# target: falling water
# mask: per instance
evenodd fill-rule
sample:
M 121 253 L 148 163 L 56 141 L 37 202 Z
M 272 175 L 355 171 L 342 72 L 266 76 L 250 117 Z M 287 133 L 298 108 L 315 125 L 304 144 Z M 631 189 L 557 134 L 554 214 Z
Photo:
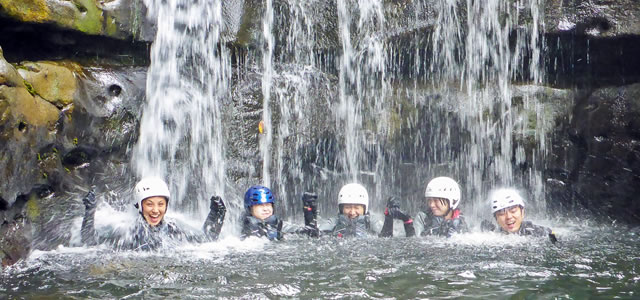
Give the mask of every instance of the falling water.
M 475 215 L 486 214 L 482 200 L 489 189 L 498 185 L 515 185 L 530 188 L 532 199 L 542 199 L 543 191 L 541 171 L 535 161 L 544 158 L 544 132 L 531 121 L 525 111 L 536 111 L 536 118 L 543 117 L 536 99 L 525 94 L 515 103 L 517 87 L 512 83 L 518 79 L 540 84 L 542 77 L 542 69 L 540 63 L 541 4 L 537 0 L 509 2 L 493 0 L 485 1 L 466 1 L 466 5 L 457 0 L 439 0 L 438 5 L 439 15 L 431 41 L 432 59 L 428 74 L 436 90 L 440 91 L 446 101 L 457 104 L 462 130 L 461 135 L 468 131 L 469 139 L 464 142 L 462 156 L 454 176 L 463 182 L 466 198 L 471 199 L 471 205 Z M 529 154 L 533 164 L 524 166 L 525 170 L 514 170 L 514 166 L 520 166 L 527 160 L 524 144 L 529 137 L 540 144 Z M 521 26 L 523 17 L 531 21 Z M 442 143 L 436 150 L 445 149 Z M 466 11 L 466 15 L 461 15 L 460 11 Z M 510 40 L 515 36 L 515 43 Z
M 186 212 L 206 212 L 207 198 L 213 194 L 224 195 L 224 148 L 220 107 L 221 99 L 229 97 L 230 59 L 225 46 L 220 47 L 220 37 L 222 25 L 222 0 L 198 1 L 177 0 L 159 1 L 150 0 L 145 2 L 149 10 L 149 15 L 156 18 L 157 32 L 151 51 L 151 65 L 148 72 L 147 85 L 147 101 L 141 121 L 140 135 L 132 161 L 139 176 L 155 175 L 164 177 L 170 184 L 173 206 Z
M 339 97 L 340 101 L 337 111 L 337 128 L 344 128 L 345 154 L 341 160 L 346 169 L 351 181 L 363 181 L 362 175 L 375 175 L 379 164 L 367 160 L 371 157 L 366 157 L 365 152 L 379 152 L 378 145 L 379 134 L 383 133 L 388 127 L 385 106 L 387 88 L 386 75 L 386 47 L 383 39 L 385 18 L 382 1 L 358 1 L 357 3 L 344 0 L 338 0 L 337 4 L 339 29 L 339 35 L 342 47 L 339 69 Z M 352 11 L 358 18 L 354 33 L 350 30 L 352 26 Z M 379 183 L 378 178 L 374 177 L 374 182 Z
M 262 154 L 262 180 L 264 185 L 271 186 L 271 170 L 270 166 L 273 135 L 272 124 L 271 111 L 270 107 L 273 78 L 273 66 L 274 36 L 272 32 L 273 28 L 274 16 L 272 0 L 265 0 L 265 9 L 262 24 L 262 29 L 264 42 L 262 60 L 263 68 L 262 83 L 263 109 L 262 118 L 264 129 L 264 135 L 261 139 L 260 144 L 260 150 Z

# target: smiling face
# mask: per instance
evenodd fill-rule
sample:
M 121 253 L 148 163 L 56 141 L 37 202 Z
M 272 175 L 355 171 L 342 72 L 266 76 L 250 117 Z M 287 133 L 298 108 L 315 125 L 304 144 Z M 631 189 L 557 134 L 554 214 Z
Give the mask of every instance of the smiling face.
M 165 197 L 159 196 L 154 196 L 144 199 L 142 202 L 142 213 L 144 218 L 150 226 L 156 226 L 162 221 L 164 216 L 166 212 L 167 205 L 167 201 Z
M 449 200 L 447 199 L 442 198 L 428 197 L 426 200 L 429 208 L 434 216 L 444 217 L 448 219 L 452 213 L 449 209 Z
M 524 211 L 522 207 L 518 205 L 516 205 L 501 210 L 494 213 L 494 215 L 499 226 L 505 231 L 512 233 L 516 232 L 520 229 L 524 216 Z
M 273 207 L 272 203 L 264 203 L 262 204 L 258 204 L 251 206 L 251 212 L 252 216 L 260 220 L 264 220 L 269 217 L 273 215 Z
M 365 206 L 360 204 L 343 204 L 342 207 L 342 213 L 350 219 L 354 219 L 365 214 Z

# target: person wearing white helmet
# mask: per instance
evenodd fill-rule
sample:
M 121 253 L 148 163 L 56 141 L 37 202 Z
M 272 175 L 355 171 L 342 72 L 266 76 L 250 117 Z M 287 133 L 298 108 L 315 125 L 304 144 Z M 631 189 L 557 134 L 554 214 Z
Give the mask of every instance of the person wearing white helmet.
M 436 177 L 429 182 L 425 190 L 425 197 L 426 205 L 424 209 L 416 214 L 416 230 L 421 236 L 430 235 L 436 235 L 449 237 L 453 234 L 458 233 L 467 232 L 468 228 L 459 208 L 458 207 L 461 201 L 461 191 L 457 182 L 453 179 L 449 177 Z
M 319 230 L 324 234 L 341 237 L 362 236 L 366 236 L 372 233 L 368 211 L 369 203 L 369 196 L 367 190 L 363 185 L 356 183 L 350 183 L 343 186 L 340 190 L 338 196 L 338 215 L 325 220 L 318 226 Z
M 178 226 L 175 221 L 166 219 L 165 216 L 170 198 L 170 193 L 167 185 L 162 179 L 155 177 L 146 177 L 139 181 L 134 188 L 134 205 L 140 216 L 130 233 L 122 233 L 113 230 L 97 237 L 94 226 L 94 219 L 97 203 L 93 189 L 84 197 L 83 202 L 85 206 L 85 216 L 82 223 L 81 236 L 83 243 L 92 245 L 99 242 L 112 241 L 124 248 L 143 249 L 153 249 L 159 247 L 165 237 L 193 242 L 201 242 L 207 240 L 216 240 L 221 230 L 226 210 L 224 203 L 220 197 L 215 196 L 210 199 L 210 212 L 203 226 L 204 233 L 192 230 L 187 230 L 183 227 Z
M 497 224 L 499 225 L 498 231 L 509 234 L 529 235 L 538 236 L 548 236 L 551 241 L 555 243 L 557 239 L 554 233 L 548 228 L 536 225 L 529 221 L 524 221 L 525 211 L 525 205 L 524 200 L 516 189 L 510 188 L 500 188 L 492 191 L 489 197 L 491 209 Z M 496 231 L 496 226 L 490 222 L 485 220 L 481 225 L 482 231 Z

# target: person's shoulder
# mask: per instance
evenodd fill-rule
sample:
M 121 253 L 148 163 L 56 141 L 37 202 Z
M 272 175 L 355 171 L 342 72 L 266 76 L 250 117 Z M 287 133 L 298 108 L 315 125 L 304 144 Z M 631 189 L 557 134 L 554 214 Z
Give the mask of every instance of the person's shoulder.
M 526 235 L 543 236 L 552 233 L 551 229 L 547 227 L 539 225 L 537 225 L 530 221 L 524 221 L 522 224 L 523 233 Z

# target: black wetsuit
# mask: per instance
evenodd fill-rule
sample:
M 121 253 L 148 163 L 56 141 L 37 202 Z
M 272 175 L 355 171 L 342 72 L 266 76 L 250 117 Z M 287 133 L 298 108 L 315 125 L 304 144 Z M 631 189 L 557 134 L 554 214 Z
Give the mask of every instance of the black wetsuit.
M 441 216 L 435 216 L 429 211 L 426 212 L 422 211 L 417 214 L 415 223 L 421 231 L 420 235 L 423 236 L 430 235 L 434 235 L 450 237 L 454 234 L 468 232 L 468 227 L 458 208 L 453 211 L 452 219 L 447 220 Z
M 371 224 L 369 215 L 359 216 L 357 218 L 351 219 L 341 213 L 338 216 L 327 219 L 319 226 L 319 230 L 324 234 L 339 237 L 362 237 L 375 235 L 375 231 L 371 229 Z
M 242 216 L 242 225 L 241 238 L 246 238 L 251 236 L 258 237 L 266 237 L 270 240 L 281 240 L 283 236 L 282 229 L 283 221 L 274 215 L 271 216 L 264 220 L 260 220 L 247 213 Z
M 257 237 L 265 237 L 271 240 L 280 240 L 284 238 L 285 234 L 292 234 L 305 235 L 313 237 L 317 237 L 318 233 L 315 223 L 304 226 L 300 226 L 281 220 L 278 216 L 273 215 L 264 220 L 260 220 L 245 212 L 241 217 L 241 222 L 242 226 L 241 235 L 242 239 L 252 236 Z
M 554 244 L 558 239 L 550 228 L 534 224 L 530 221 L 523 221 L 519 229 L 515 234 L 526 236 L 543 237 L 548 237 Z M 491 222 L 486 220 L 481 223 L 481 227 L 482 231 L 491 231 L 500 232 L 506 234 L 510 233 L 498 226 L 496 226 Z
M 86 210 L 81 229 L 81 236 L 83 244 L 92 245 L 107 243 L 111 244 L 117 249 L 132 250 L 152 250 L 169 244 L 175 242 L 204 242 L 217 240 L 221 230 L 225 214 L 224 210 L 217 212 L 212 210 L 209 214 L 203 226 L 203 231 L 195 230 L 189 230 L 179 226 L 172 220 L 165 218 L 156 226 L 150 226 L 141 214 L 132 227 L 127 229 L 119 229 L 109 228 L 97 235 L 94 224 L 95 207 L 94 209 Z

